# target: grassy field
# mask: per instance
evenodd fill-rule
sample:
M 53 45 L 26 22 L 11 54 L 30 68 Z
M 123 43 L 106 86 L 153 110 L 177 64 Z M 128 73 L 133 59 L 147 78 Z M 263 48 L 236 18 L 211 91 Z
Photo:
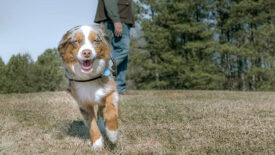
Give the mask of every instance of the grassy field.
M 98 154 L 107 154 L 111 153 L 116 154 L 275 154 L 275 92 L 241 92 L 219 91 L 130 91 L 130 95 L 126 95 L 120 96 L 121 117 L 119 122 L 120 128 L 120 135 L 119 142 L 116 148 L 113 149 L 107 148 L 103 150 Z M 45 92 L 47 93 L 16 94 L 0 95 L 0 154 L 92 154 L 88 131 L 82 122 L 82 118 L 78 109 L 77 105 L 70 95 L 65 92 Z

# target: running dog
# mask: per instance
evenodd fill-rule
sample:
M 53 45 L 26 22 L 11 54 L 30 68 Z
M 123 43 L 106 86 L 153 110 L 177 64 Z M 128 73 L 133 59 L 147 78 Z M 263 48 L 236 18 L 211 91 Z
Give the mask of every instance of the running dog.
M 103 141 L 102 134 L 105 134 L 111 143 L 116 144 L 118 137 L 118 100 L 119 98 L 111 69 L 113 64 L 111 60 L 111 46 L 103 25 L 93 25 L 91 26 L 77 26 L 68 31 L 63 37 L 59 44 L 58 49 L 60 55 L 66 72 L 66 76 L 69 80 L 69 89 L 71 94 L 78 104 L 81 113 L 89 130 L 90 136 L 92 143 L 92 149 L 97 150 L 103 148 Z

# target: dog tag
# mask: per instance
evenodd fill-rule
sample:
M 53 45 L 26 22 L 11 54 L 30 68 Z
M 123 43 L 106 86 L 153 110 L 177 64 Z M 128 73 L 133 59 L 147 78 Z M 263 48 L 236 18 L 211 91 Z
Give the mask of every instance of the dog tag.
M 104 76 L 109 76 L 111 73 L 109 69 L 106 69 L 103 73 Z

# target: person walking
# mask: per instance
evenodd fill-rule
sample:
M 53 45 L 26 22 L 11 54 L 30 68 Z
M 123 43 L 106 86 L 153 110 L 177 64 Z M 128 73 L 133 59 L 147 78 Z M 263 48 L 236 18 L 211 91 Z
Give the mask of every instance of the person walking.
M 108 34 L 113 48 L 112 55 L 115 61 L 117 66 L 117 70 L 116 83 L 119 94 L 124 94 L 126 91 L 126 76 L 127 66 L 129 58 L 130 42 L 130 28 L 134 26 L 134 16 L 133 11 L 132 0 L 99 0 L 98 3 L 97 10 L 94 22 L 97 23 L 101 23 L 105 25 L 107 33 Z

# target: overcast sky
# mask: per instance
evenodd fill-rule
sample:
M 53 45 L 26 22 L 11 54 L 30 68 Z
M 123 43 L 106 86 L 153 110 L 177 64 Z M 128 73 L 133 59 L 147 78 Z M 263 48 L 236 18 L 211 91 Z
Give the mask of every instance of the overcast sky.
M 79 25 L 88 25 L 93 24 L 93 20 L 95 15 L 98 0 L 0 0 L 0 55 L 6 64 L 13 54 L 22 53 L 29 53 L 34 60 L 48 48 L 56 48 L 63 34 L 72 27 Z

